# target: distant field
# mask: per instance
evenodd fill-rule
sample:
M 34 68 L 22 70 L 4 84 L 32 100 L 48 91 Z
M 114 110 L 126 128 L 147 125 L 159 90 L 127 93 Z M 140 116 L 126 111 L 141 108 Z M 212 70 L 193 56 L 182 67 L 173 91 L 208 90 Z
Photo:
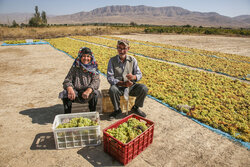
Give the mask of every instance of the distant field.
M 0 26 L 0 40 L 23 39 L 31 38 L 34 39 L 55 38 L 76 35 L 106 35 L 129 34 L 135 33 L 148 34 L 178 34 L 191 35 L 189 34 L 196 35 L 210 35 L 231 36 L 250 37 L 250 29 L 239 29 L 217 28 L 210 27 L 180 26 L 163 26 L 141 25 L 119 24 L 112 24 L 114 25 L 106 24 L 100 25 L 94 24 L 92 25 L 56 25 L 45 27 L 6 27 Z
M 51 27 L 45 27 L 41 28 L 37 27 L 12 28 L 4 27 L 0 27 L 0 40 L 17 40 L 30 39 L 28 38 L 35 39 L 54 38 L 75 35 L 91 35 L 112 34 L 122 34 L 139 33 L 143 33 L 144 28 L 138 27 L 120 27 L 98 26 L 53 26 Z

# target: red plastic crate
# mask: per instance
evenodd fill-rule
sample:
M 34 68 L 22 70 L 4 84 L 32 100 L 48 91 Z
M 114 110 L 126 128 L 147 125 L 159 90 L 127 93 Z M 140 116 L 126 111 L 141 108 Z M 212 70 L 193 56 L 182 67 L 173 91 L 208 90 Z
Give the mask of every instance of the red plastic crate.
M 117 160 L 124 165 L 128 164 L 131 161 L 144 150 L 150 145 L 153 141 L 154 123 L 151 121 L 135 114 L 132 114 L 128 116 L 104 129 L 103 132 L 103 141 L 104 151 L 109 154 Z M 148 127 L 148 129 L 134 139 L 130 141 L 131 142 L 125 144 L 121 142 L 106 132 L 107 130 L 112 128 L 116 128 L 121 124 L 128 121 L 129 118 L 135 118 L 141 121 L 145 121 L 145 122 Z

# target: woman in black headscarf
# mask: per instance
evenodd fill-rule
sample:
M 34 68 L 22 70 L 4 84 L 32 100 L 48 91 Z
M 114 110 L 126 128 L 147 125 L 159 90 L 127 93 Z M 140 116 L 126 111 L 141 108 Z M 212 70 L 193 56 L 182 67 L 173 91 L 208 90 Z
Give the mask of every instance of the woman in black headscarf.
M 75 60 L 64 81 L 63 84 L 64 91 L 63 91 L 59 94 L 59 98 L 61 98 L 63 102 L 64 108 L 64 112 L 67 113 L 71 113 L 72 102 L 84 103 L 87 102 L 89 103 L 89 110 L 92 111 L 96 111 L 96 107 L 98 99 L 99 92 L 98 90 L 100 83 L 99 73 L 98 70 L 98 66 L 96 62 L 93 54 L 89 48 L 85 47 L 84 47 L 79 50 L 78 56 Z

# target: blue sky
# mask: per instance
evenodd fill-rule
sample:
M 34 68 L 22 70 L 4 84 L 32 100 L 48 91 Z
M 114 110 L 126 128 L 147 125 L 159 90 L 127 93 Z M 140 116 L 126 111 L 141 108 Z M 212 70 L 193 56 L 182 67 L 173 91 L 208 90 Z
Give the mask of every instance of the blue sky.
M 15 12 L 22 13 L 34 13 L 34 8 L 37 4 L 40 12 L 45 11 L 47 15 L 56 15 L 71 14 L 83 11 L 90 11 L 96 8 L 107 6 L 116 5 L 128 5 L 132 6 L 143 5 L 157 7 L 174 6 L 181 7 L 188 10 L 192 11 L 205 12 L 216 12 L 222 15 L 228 16 L 232 17 L 240 15 L 250 15 L 250 0 L 205 0 L 207 1 L 201 0 L 128 0 L 124 1 L 114 0 L 0 0 L 0 13 L 11 13 Z

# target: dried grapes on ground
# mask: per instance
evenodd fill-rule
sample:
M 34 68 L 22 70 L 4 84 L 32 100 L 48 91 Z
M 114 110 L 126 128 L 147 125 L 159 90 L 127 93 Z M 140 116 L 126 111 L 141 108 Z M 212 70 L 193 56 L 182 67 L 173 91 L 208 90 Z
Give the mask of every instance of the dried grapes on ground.
M 4 41 L 4 43 L 9 44 L 19 44 L 26 43 L 26 40 L 6 40 L 8 41 Z M 33 42 L 38 42 L 41 40 L 33 40 Z
M 183 109 L 183 112 L 192 117 L 206 124 L 230 134 L 236 138 L 248 142 L 250 141 L 250 131 L 249 118 L 250 112 L 249 108 L 250 104 L 250 88 L 249 84 L 241 82 L 237 80 L 233 80 L 227 77 L 209 73 L 176 66 L 142 57 L 134 55 L 138 61 L 138 63 L 143 74 L 143 79 L 139 82 L 146 84 L 149 89 L 149 94 L 176 109 L 178 109 L 178 105 L 186 105 L 192 107 L 192 110 Z M 117 54 L 116 48 L 113 49 L 95 45 L 80 41 L 73 40 L 68 38 L 58 38 L 56 39 L 52 39 L 46 40 L 49 42 L 55 47 L 66 52 L 75 58 L 80 47 L 85 46 L 91 48 L 99 65 L 99 69 L 101 72 L 106 74 L 108 62 L 111 57 Z
M 210 71 L 212 71 L 239 78 L 249 80 L 250 78 L 247 77 L 250 72 L 250 58 L 244 58 L 244 56 L 235 55 L 227 56 L 231 58 L 224 57 L 228 54 L 220 54 L 213 52 L 210 54 L 217 54 L 213 55 L 205 56 L 206 52 L 204 51 L 201 52 L 197 51 L 186 51 L 185 48 L 179 49 L 174 49 L 173 47 L 169 48 L 153 45 L 148 44 L 143 41 L 137 41 L 135 42 L 131 42 L 130 53 L 134 54 L 138 54 L 153 58 L 187 65 L 196 68 L 201 68 Z M 102 38 L 98 37 L 88 36 L 73 36 L 72 38 L 78 39 L 99 44 L 104 45 L 110 47 L 116 47 L 116 40 Z
M 140 44 L 144 45 L 145 44 L 152 47 L 161 47 L 165 49 L 170 49 L 183 52 L 191 53 L 196 54 L 200 54 L 206 56 L 214 56 L 220 58 L 227 58 L 232 60 L 246 62 L 250 63 L 250 57 L 238 55 L 236 54 L 223 53 L 215 51 L 202 50 L 200 49 L 195 48 L 191 48 L 180 46 L 176 46 L 168 44 L 158 43 L 147 41 L 141 41 L 137 40 L 129 39 L 129 41 Z M 118 37 L 110 36 L 99 36 L 101 37 L 113 40 L 117 40 L 121 38 Z

